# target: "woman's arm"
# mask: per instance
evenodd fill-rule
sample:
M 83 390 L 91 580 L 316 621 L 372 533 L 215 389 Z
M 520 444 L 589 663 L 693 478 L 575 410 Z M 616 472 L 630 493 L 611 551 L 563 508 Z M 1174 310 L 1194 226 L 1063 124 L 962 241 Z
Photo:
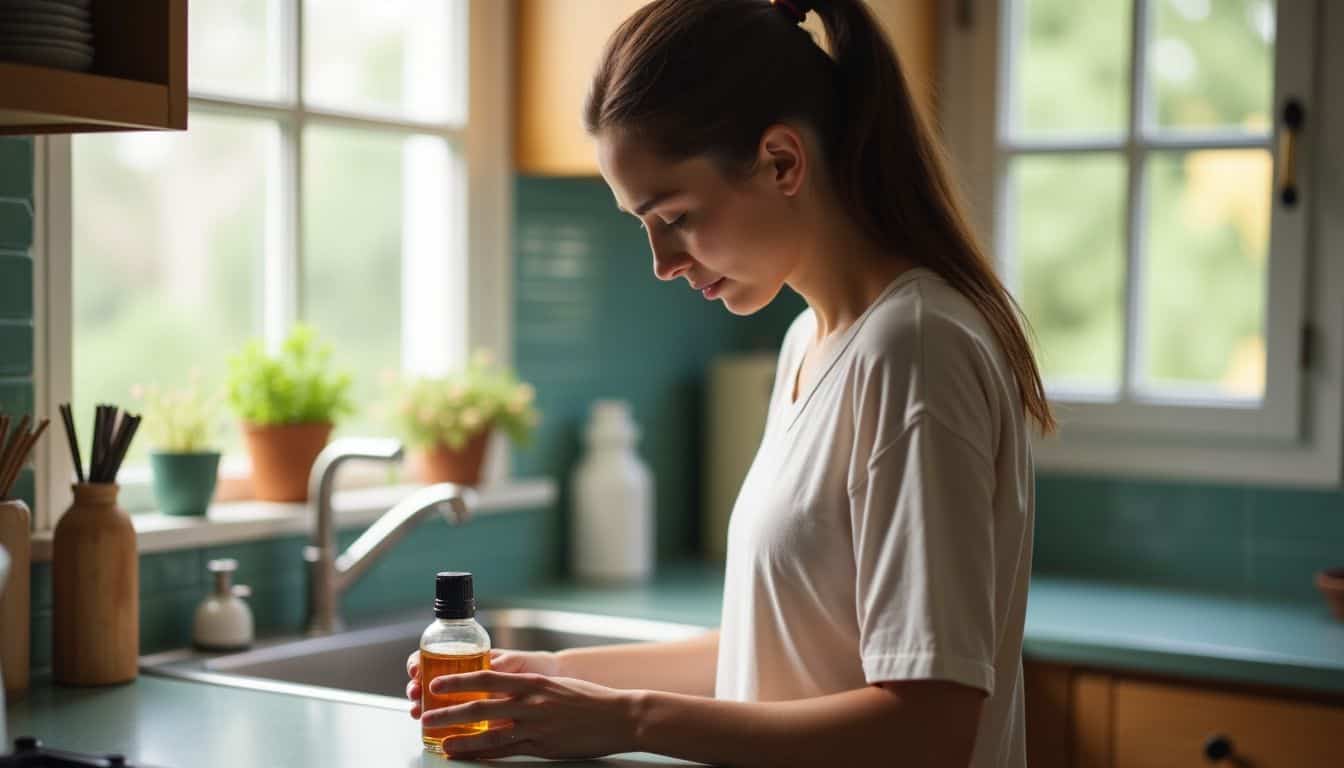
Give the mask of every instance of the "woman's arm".
M 719 634 L 717 629 L 696 637 L 681 641 L 641 643 L 567 649 L 557 653 L 559 676 L 577 678 L 613 688 L 626 689 L 644 689 L 703 697 L 714 696 Z
M 734 768 L 793 766 L 864 766 L 890 765 L 897 761 L 904 768 L 965 768 L 971 757 L 985 693 L 969 687 L 941 681 L 909 681 L 876 685 L 832 695 L 790 701 L 758 703 L 722 701 L 654 691 L 637 692 L 634 703 L 635 749 Z

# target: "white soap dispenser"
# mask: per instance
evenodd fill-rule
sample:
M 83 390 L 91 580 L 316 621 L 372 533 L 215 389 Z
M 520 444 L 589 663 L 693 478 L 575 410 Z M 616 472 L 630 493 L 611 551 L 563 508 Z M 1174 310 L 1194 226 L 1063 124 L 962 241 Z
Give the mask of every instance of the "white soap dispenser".
M 605 583 L 630 583 L 648 580 L 654 565 L 654 483 L 650 472 L 634 450 L 640 433 L 631 416 L 628 403 L 617 400 L 601 400 L 593 403 L 586 438 L 588 449 L 575 470 L 573 487 L 574 503 L 571 528 L 571 563 L 575 576 L 582 581 Z
M 193 628 L 193 644 L 202 649 L 212 651 L 231 651 L 245 649 L 254 642 L 254 622 L 251 610 L 243 598 L 250 596 L 250 590 L 246 585 L 232 585 L 232 577 L 237 568 L 237 561 L 230 558 L 209 560 L 206 567 L 214 576 L 214 591 L 201 602 L 196 611 Z

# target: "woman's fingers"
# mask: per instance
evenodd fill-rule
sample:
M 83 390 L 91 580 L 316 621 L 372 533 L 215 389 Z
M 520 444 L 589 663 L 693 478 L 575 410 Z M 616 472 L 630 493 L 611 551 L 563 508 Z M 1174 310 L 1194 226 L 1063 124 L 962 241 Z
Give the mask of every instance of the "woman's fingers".
M 506 650 L 497 654 L 492 653 L 491 662 L 491 669 L 506 672 L 511 672 L 520 671 L 524 665 L 523 660 L 519 655 L 511 653 Z
M 409 655 L 407 659 L 406 665 L 408 676 L 413 679 L 417 677 L 418 671 L 419 653 L 418 650 Z
M 515 727 L 491 728 L 484 732 L 470 735 L 446 737 L 441 744 L 446 757 L 459 754 L 470 760 L 489 759 L 518 755 L 537 755 L 537 744 L 530 740 L 527 733 Z
M 421 697 L 421 687 L 418 680 L 412 680 L 407 682 L 406 691 L 407 698 L 414 701 L 418 701 Z
M 517 694 L 530 692 L 545 681 L 544 677 L 530 673 L 510 673 L 493 670 L 476 671 L 439 676 L 430 681 L 429 686 L 430 693 L 443 694 L 455 692 L 475 692 Z
M 426 727 L 439 727 L 490 720 L 493 726 L 496 721 L 507 720 L 514 723 L 525 711 L 524 705 L 513 699 L 500 699 L 482 698 L 459 704 L 425 711 L 420 719 Z

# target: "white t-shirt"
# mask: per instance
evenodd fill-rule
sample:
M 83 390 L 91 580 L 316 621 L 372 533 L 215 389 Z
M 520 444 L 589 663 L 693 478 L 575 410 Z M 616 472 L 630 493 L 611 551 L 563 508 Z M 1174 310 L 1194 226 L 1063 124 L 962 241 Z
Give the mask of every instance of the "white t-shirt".
M 790 402 L 798 366 L 817 329 L 811 309 L 793 322 L 782 347 L 765 433 L 731 515 L 715 697 L 728 700 L 771 701 L 821 696 L 884 681 L 939 679 L 968 685 L 987 693 L 971 765 L 977 768 L 1026 766 L 1021 651 L 1031 560 L 1034 505 L 1030 449 L 1018 387 L 989 325 L 969 301 L 934 273 L 920 267 L 899 275 L 833 346 L 795 402 Z

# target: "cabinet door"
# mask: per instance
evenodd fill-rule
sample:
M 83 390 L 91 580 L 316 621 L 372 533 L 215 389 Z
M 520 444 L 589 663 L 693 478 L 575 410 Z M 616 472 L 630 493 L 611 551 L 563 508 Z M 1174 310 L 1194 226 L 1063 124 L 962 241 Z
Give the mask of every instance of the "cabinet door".
M 938 31 L 938 4 L 929 0 L 867 0 L 892 41 L 915 96 L 925 110 L 933 108 L 933 94 L 936 81 L 939 36 Z
M 1114 686 L 1113 768 L 1181 768 L 1209 764 L 1234 765 L 1243 768 L 1314 768 L 1342 764 L 1335 738 L 1344 730 L 1344 708 L 1282 698 L 1208 690 L 1150 682 L 1116 679 Z M 1223 763 L 1209 762 L 1204 755 L 1207 741 L 1222 735 L 1233 751 Z
M 1068 768 L 1071 748 L 1071 669 L 1066 666 L 1034 662 L 1024 662 L 1024 684 L 1028 765 L 1032 768 Z
M 516 111 L 514 148 L 516 167 L 521 173 L 558 176 L 597 175 L 594 149 L 582 126 L 581 111 L 593 71 L 608 38 L 619 24 L 648 0 L 516 0 Z M 937 27 L 937 3 L 933 0 L 867 0 L 892 39 L 917 98 L 928 109 L 936 76 Z M 813 14 L 806 25 L 815 32 L 821 26 Z
M 518 170 L 522 173 L 563 176 L 598 174 L 594 150 L 582 124 L 582 109 L 589 84 L 608 37 L 621 22 L 648 0 L 518 0 L 516 22 L 516 103 L 515 156 Z

